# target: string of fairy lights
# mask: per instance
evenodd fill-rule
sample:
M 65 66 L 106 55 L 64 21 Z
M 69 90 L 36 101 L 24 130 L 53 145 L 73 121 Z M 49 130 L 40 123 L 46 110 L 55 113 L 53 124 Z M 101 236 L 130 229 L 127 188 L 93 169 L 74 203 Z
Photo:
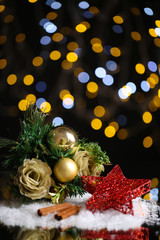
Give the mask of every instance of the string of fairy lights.
M 12 63 L 8 56 L 2 51 L 0 62 L 0 70 L 8 72 L 5 80 L 10 87 L 17 85 L 19 81 L 29 88 L 25 93 L 16 106 L 10 106 L 8 114 L 14 118 L 19 111 L 25 111 L 30 103 L 35 103 L 42 111 L 49 112 L 54 108 L 52 98 L 54 102 L 60 100 L 63 108 L 68 111 L 75 109 L 76 114 L 89 113 L 83 115 L 90 123 L 91 128 L 97 131 L 104 129 L 104 135 L 108 138 L 112 138 L 116 137 L 120 140 L 124 140 L 131 136 L 133 131 L 127 126 L 130 116 L 125 113 L 117 113 L 116 109 L 123 105 L 124 109 L 132 107 L 137 108 L 141 115 L 141 120 L 146 127 L 152 124 L 155 112 L 159 110 L 160 106 L 159 72 L 160 64 L 154 60 L 149 58 L 144 61 L 141 59 L 133 66 L 134 70 L 135 80 L 129 81 L 127 77 L 123 77 L 123 81 L 119 80 L 120 73 L 124 71 L 121 62 L 126 53 L 122 43 L 111 45 L 111 41 L 104 39 L 96 34 L 89 36 L 88 45 L 94 57 L 99 59 L 99 65 L 91 69 L 87 65 L 83 63 L 83 55 L 88 54 L 86 48 L 83 43 L 84 35 L 94 27 L 94 19 L 100 19 L 104 17 L 102 9 L 92 4 L 92 1 L 77 1 L 74 6 L 78 14 L 77 21 L 72 27 L 68 25 L 59 26 L 60 19 L 64 10 L 62 1 L 46 0 L 44 4 L 47 9 L 47 14 L 39 19 L 39 27 L 42 34 L 39 40 L 42 50 L 38 56 L 34 56 L 31 61 L 31 69 L 21 76 L 20 76 L 12 70 L 12 72 L 7 71 Z M 75 87 L 78 94 L 72 93 L 69 87 L 67 88 L 59 87 L 58 100 L 54 99 L 49 95 L 47 100 L 44 96 L 48 86 L 47 81 L 43 80 L 37 80 L 35 71 L 44 71 L 47 67 L 48 61 L 54 64 L 58 63 L 61 67 L 62 73 L 67 78 L 71 76 L 77 87 Z M 118 13 L 112 16 L 111 25 L 112 39 L 115 38 L 114 44 L 123 36 L 128 19 L 124 14 Z M 157 51 L 160 47 L 160 19 L 155 19 L 153 24 L 148 28 L 146 35 L 152 42 Z M 0 0 L 0 12 L 2 21 L 6 26 L 14 22 L 16 17 L 13 12 L 8 9 L 4 1 Z M 154 17 L 154 10 L 150 7 L 144 7 L 142 12 L 136 5 L 129 9 L 133 19 L 138 19 L 143 13 L 148 20 Z M 141 30 L 131 29 L 129 39 L 134 44 L 142 44 L 144 39 Z M 27 37 L 25 33 L 20 32 L 15 35 L 15 42 L 19 48 L 25 43 Z M 153 136 L 149 135 L 144 137 L 142 144 L 145 148 L 150 148 L 154 142 Z M 5 50 L 9 40 L 7 34 L 2 30 L 0 37 L 0 44 Z M 53 119 L 53 124 L 57 126 L 65 123 L 59 112 Z M 87 101 L 94 101 L 96 102 L 92 109 L 86 109 Z M 38 4 L 38 0 L 28 0 L 28 3 L 32 5 Z M 34 84 L 34 93 L 29 93 Z M 101 98 L 107 100 L 101 102 Z

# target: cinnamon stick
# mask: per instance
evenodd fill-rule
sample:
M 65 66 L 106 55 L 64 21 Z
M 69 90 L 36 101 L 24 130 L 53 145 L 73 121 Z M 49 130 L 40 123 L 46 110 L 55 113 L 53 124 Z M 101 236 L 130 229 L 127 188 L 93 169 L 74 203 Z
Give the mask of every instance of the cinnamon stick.
M 72 206 L 72 204 L 70 203 L 64 203 L 56 205 L 43 208 L 39 209 L 38 208 L 37 214 L 40 216 L 44 216 L 50 213 L 54 213 L 58 211 L 64 210 Z
M 55 215 L 55 218 L 58 220 L 62 220 L 71 216 L 78 213 L 81 207 L 77 205 L 73 205 L 75 206 L 72 206 L 66 209 L 59 212 Z

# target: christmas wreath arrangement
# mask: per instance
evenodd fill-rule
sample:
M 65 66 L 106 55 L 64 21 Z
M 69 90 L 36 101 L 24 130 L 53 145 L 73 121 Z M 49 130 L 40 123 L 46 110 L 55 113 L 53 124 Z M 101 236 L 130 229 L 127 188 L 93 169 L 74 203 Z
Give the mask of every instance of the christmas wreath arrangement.
M 43 111 L 32 105 L 24 113 L 24 119 L 19 121 L 21 126 L 19 136 L 17 140 L 13 140 L 4 138 L 0 138 L 1 163 L 4 169 L 9 169 L 13 171 L 12 180 L 9 186 L 10 193 L 9 196 L 13 195 L 24 200 L 29 200 L 50 199 L 54 203 L 59 203 L 63 201 L 67 195 L 72 196 L 83 195 L 86 191 L 82 188 L 81 179 L 81 175 L 92 176 L 99 176 L 104 169 L 104 165 L 111 164 L 108 156 L 97 143 L 89 142 L 85 139 L 79 139 L 78 135 L 75 130 L 70 127 L 63 125 L 55 127 L 51 124 L 46 123 L 47 114 Z

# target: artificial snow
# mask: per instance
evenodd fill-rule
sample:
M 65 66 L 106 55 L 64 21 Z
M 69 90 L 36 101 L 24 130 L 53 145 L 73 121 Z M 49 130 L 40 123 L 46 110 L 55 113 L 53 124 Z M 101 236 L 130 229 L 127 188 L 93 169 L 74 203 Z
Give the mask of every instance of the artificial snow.
M 25 204 L 21 205 L 17 203 L 13 203 L 8 204 L 5 202 L 0 202 L 0 222 L 7 226 L 15 226 L 24 227 L 30 229 L 34 229 L 35 227 L 50 228 L 59 228 L 76 227 L 80 229 L 99 230 L 106 227 L 108 231 L 117 230 L 115 231 L 121 230 L 125 231 L 141 227 L 142 224 L 155 225 L 160 225 L 160 220 L 158 216 L 160 213 L 160 207 L 156 203 L 145 200 L 138 198 L 133 200 L 133 205 L 134 215 L 124 214 L 120 212 L 113 209 L 109 209 L 103 212 L 95 212 L 94 214 L 90 211 L 86 209 L 85 205 L 86 201 L 90 198 L 91 194 L 86 194 L 82 197 L 70 198 L 66 198 L 65 202 L 70 202 L 74 205 L 75 204 L 82 206 L 82 207 L 79 213 L 68 218 L 60 221 L 56 220 L 54 217 L 55 214 L 49 214 L 46 216 L 41 216 L 41 217 L 37 215 L 37 210 L 54 204 L 46 202 L 36 202 L 29 204 Z

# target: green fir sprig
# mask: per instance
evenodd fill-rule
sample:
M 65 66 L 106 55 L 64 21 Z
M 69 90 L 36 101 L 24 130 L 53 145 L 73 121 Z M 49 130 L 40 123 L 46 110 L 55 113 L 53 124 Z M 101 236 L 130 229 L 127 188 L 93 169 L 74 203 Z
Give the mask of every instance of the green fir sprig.
M 94 162 L 96 162 L 98 164 L 103 164 L 101 165 L 105 164 L 103 165 L 111 164 L 109 157 L 105 151 L 102 151 L 101 147 L 97 144 L 99 143 L 93 142 L 87 142 L 86 139 L 82 138 L 84 139 L 79 140 L 80 146 L 80 150 L 84 150 L 88 151 L 92 155 Z

